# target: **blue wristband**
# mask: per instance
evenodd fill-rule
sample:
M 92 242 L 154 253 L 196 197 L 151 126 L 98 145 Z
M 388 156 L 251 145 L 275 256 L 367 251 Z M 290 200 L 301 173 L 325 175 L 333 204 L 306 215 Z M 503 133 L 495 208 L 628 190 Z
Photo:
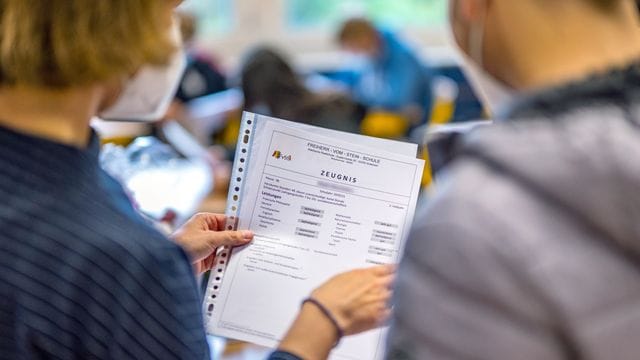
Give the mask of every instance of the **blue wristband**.
M 301 307 L 306 303 L 310 303 L 316 306 L 324 315 L 334 326 L 336 330 L 337 339 L 334 345 L 335 348 L 339 343 L 344 334 L 336 319 L 328 309 L 321 303 L 312 297 L 308 297 L 302 301 Z

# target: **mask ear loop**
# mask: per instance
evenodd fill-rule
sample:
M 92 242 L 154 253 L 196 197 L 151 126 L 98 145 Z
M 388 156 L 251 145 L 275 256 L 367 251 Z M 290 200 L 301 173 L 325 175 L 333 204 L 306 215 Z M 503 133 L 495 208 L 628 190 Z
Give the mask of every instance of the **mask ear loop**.
M 477 23 L 473 23 L 469 30 L 469 55 L 472 60 L 476 62 L 480 69 L 483 69 L 484 61 L 484 36 L 486 20 L 486 7 L 483 7 L 483 13 L 480 19 Z

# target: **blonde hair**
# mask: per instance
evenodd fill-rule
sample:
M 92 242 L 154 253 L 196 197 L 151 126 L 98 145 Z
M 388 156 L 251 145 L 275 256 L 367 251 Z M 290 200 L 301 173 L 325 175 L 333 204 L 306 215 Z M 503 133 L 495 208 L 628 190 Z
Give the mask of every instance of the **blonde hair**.
M 143 64 L 165 64 L 176 49 L 169 35 L 168 0 L 0 0 L 0 86 L 26 86 L 62 88 L 96 83 L 132 73 Z

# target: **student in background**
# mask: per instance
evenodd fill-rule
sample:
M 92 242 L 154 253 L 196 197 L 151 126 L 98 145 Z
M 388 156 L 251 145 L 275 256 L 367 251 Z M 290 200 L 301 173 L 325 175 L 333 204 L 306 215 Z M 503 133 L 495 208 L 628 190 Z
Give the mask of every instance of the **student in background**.
M 187 61 L 185 70 L 180 81 L 174 100 L 170 105 L 164 118 L 168 120 L 178 120 L 185 128 L 190 129 L 190 122 L 188 113 L 184 105 L 197 98 L 227 90 L 227 81 L 225 76 L 215 63 L 214 59 L 209 55 L 196 49 L 194 45 L 194 40 L 198 30 L 197 18 L 192 14 L 184 12 L 177 12 L 176 15 L 180 25 L 180 32 Z
M 476 75 L 472 77 L 489 102 L 497 93 L 487 91 L 487 84 L 500 85 L 511 100 L 497 104 L 498 123 L 472 133 L 429 205 L 418 211 L 399 271 L 393 324 L 389 337 L 388 359 L 510 359 L 531 360 L 582 359 L 635 360 L 640 352 L 640 125 L 640 29 L 634 0 L 451 0 L 451 24 L 457 43 Z
M 410 48 L 402 42 L 390 31 L 377 29 L 369 20 L 361 18 L 354 18 L 344 22 L 337 35 L 337 41 L 342 48 L 359 59 L 359 66 L 353 86 L 354 99 L 373 110 L 389 111 L 409 115 L 411 122 L 418 122 L 428 115 L 431 92 L 429 79 L 426 68 Z
M 153 120 L 162 116 L 182 73 L 182 59 L 176 39 L 172 13 L 179 0 L 121 0 L 99 1 L 73 0 L 0 0 L 0 230 L 0 359 L 205 359 L 209 357 L 201 310 L 201 300 L 194 274 L 211 269 L 216 262 L 215 251 L 220 246 L 248 245 L 254 235 L 247 231 L 224 231 L 225 216 L 205 213 L 195 216 L 173 235 L 172 242 L 148 225 L 134 210 L 120 185 L 99 167 L 99 141 L 89 125 L 92 118 Z M 347 335 L 365 331 L 381 324 L 390 313 L 386 305 L 393 268 L 377 267 L 338 275 L 310 294 L 318 303 L 305 303 L 273 359 L 325 359 L 341 334 Z
M 195 49 L 193 42 L 198 30 L 198 25 L 196 17 L 192 14 L 181 12 L 177 12 L 184 46 L 186 50 L 187 58 L 187 66 L 177 91 L 176 98 L 183 103 L 187 103 L 192 99 L 216 93 L 227 89 L 226 78 L 215 64 L 214 58 L 202 52 Z
M 359 123 L 364 113 L 363 109 L 346 95 L 338 92 L 318 93 L 312 91 L 306 87 L 300 75 L 295 72 L 287 60 L 278 52 L 270 48 L 262 47 L 250 52 L 243 63 L 241 71 L 241 85 L 245 100 L 245 109 L 262 114 L 337 130 L 357 133 L 359 129 Z

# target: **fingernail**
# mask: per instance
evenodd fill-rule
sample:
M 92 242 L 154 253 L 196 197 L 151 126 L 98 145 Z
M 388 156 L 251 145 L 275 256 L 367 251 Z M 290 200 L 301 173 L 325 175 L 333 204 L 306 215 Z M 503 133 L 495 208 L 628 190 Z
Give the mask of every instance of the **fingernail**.
M 245 240 L 249 240 L 253 239 L 254 235 L 255 234 L 251 231 L 245 230 L 243 231 L 242 232 L 242 236 Z

